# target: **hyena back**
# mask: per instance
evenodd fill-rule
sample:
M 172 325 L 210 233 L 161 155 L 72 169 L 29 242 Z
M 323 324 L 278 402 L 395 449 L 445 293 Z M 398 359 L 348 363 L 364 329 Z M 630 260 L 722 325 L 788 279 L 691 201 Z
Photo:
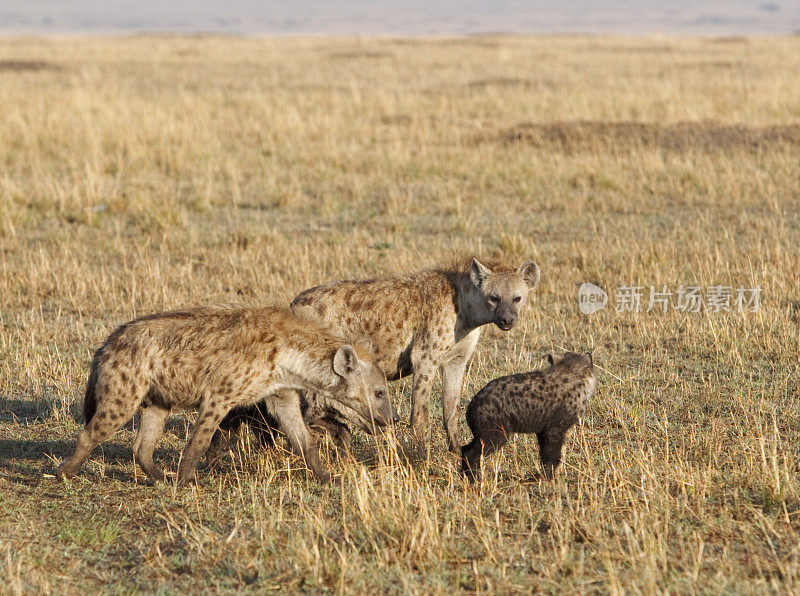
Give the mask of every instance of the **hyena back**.
M 305 458 L 310 468 L 323 482 L 331 479 L 327 470 L 322 466 L 302 416 L 297 390 L 309 391 L 317 401 L 316 407 L 342 423 L 351 423 L 372 434 L 399 419 L 389 397 L 384 376 L 370 351 L 361 345 L 348 345 L 312 323 L 301 321 L 285 308 L 210 307 L 149 315 L 126 323 L 113 332 L 97 351 L 92 361 L 84 406 L 86 426 L 79 435 L 73 455 L 57 470 L 58 477 L 73 476 L 96 446 L 108 438 L 138 411 L 142 419 L 134 445 L 134 458 L 152 481 L 163 481 L 164 474 L 153 462 L 152 455 L 172 408 L 199 409 L 199 416 L 182 455 L 177 478 L 180 485 L 193 480 L 197 461 L 204 454 L 219 423 L 232 408 L 265 400 L 265 405 L 288 438 L 294 450 Z
M 458 434 L 458 407 L 465 368 L 477 344 L 482 326 L 491 323 L 506 331 L 514 326 L 531 290 L 536 286 L 540 278 L 539 266 L 528 260 L 516 269 L 499 262 L 485 265 L 473 258 L 458 260 L 452 265 L 435 267 L 412 273 L 360 281 L 337 281 L 306 290 L 297 296 L 291 304 L 291 311 L 307 319 L 316 321 L 334 334 L 350 339 L 368 339 L 373 347 L 378 364 L 390 381 L 413 374 L 411 430 L 417 442 L 425 441 L 428 425 L 429 395 L 438 370 L 442 376 L 443 422 L 451 451 L 460 450 Z
M 490 382 L 477 393 L 468 406 L 466 416 L 468 424 L 474 436 L 473 440 L 462 448 L 462 471 L 471 481 L 480 477 L 481 456 L 487 457 L 506 443 L 510 433 L 536 433 L 538 441 L 544 476 L 550 480 L 561 459 L 561 452 L 566 433 L 585 413 L 587 404 L 595 386 L 592 355 L 568 352 L 560 357 L 548 356 L 550 365 L 547 369 L 499 377 Z

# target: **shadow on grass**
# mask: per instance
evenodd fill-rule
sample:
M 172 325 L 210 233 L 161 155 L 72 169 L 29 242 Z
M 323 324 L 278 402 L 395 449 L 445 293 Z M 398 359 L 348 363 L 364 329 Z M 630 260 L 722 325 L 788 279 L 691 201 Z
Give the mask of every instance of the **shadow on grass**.
M 361 464 L 368 470 L 373 471 L 390 466 L 401 466 L 407 468 L 428 468 L 433 457 L 439 461 L 440 455 L 435 448 L 419 447 L 415 445 L 408 434 L 401 431 L 392 437 L 373 437 L 359 433 L 347 447 L 337 445 L 336 441 L 328 435 L 313 432 L 324 465 L 328 466 L 333 465 L 336 460 L 349 460 Z M 273 428 L 274 442 L 270 444 L 261 443 L 248 424 L 244 424 L 239 429 L 223 432 L 219 443 L 209 451 L 207 458 L 208 470 L 224 475 L 234 470 L 248 470 L 246 462 L 259 456 L 280 458 L 292 456 L 292 450 L 284 434 Z
M 0 422 L 10 422 L 24 424 L 39 422 L 52 418 L 54 412 L 67 409 L 65 405 L 48 391 L 45 391 L 42 396 L 31 400 L 12 399 L 0 397 Z M 74 404 L 68 408 L 70 416 L 76 420 L 82 420 L 82 413 L 79 405 Z
M 52 421 L 54 411 L 62 411 L 65 407 L 62 401 L 45 392 L 44 397 L 39 399 L 29 400 L 12 399 L 0 397 L 0 423 L 11 423 L 28 426 L 32 424 Z M 183 441 L 187 440 L 191 424 L 184 412 L 176 412 L 168 419 L 163 432 L 173 434 Z M 83 426 L 83 421 L 82 403 L 74 403 L 68 408 L 72 419 Z M 138 415 L 135 415 L 119 429 L 132 431 L 138 429 Z
M 0 425 L 5 436 L 0 441 L 0 474 L 13 483 L 20 485 L 33 486 L 39 484 L 45 476 L 54 474 L 55 468 L 72 454 L 75 446 L 76 434 L 70 429 L 67 436 L 61 422 L 65 418 L 57 414 L 67 409 L 63 401 L 46 390 L 38 399 L 25 400 L 0 397 Z M 92 471 L 89 463 L 83 465 L 80 475 L 91 479 L 112 478 L 127 482 L 135 481 L 135 476 L 118 468 L 122 465 L 128 465 L 133 461 L 132 440 L 118 435 L 121 431 L 128 437 L 140 427 L 137 414 L 105 442 L 94 449 L 89 461 L 100 459 L 105 466 L 102 475 Z M 174 435 L 182 445 L 187 440 L 191 424 L 187 417 L 180 413 L 170 418 L 165 426 L 165 434 Z M 167 471 L 176 468 L 180 454 L 178 450 L 167 448 L 156 449 L 155 458 Z M 82 404 L 78 403 L 69 407 L 69 412 L 83 429 Z M 65 434 L 64 438 L 52 438 L 54 434 Z
M 19 434 L 18 438 L 0 439 L 0 471 L 13 483 L 31 486 L 38 484 L 45 474 L 54 474 L 56 466 L 72 455 L 76 437 L 70 436 L 64 439 L 40 439 L 35 435 L 43 434 L 47 423 L 47 434 L 51 436 L 55 410 L 63 411 L 65 407 L 62 400 L 52 397 L 46 392 L 43 398 L 32 400 L 11 399 L 0 397 L 0 422 L 11 435 Z M 351 458 L 372 471 L 390 462 L 414 468 L 431 462 L 427 448 L 418 447 L 400 430 L 392 441 L 381 437 L 356 436 L 348 450 L 338 452 L 331 441 L 325 441 L 319 448 L 333 459 L 338 457 Z M 118 431 L 93 451 L 89 461 L 100 459 L 105 465 L 102 475 L 92 471 L 88 462 L 79 474 L 92 479 L 112 478 L 125 482 L 135 482 L 135 477 L 128 471 L 120 470 L 118 466 L 129 466 L 133 460 L 132 444 L 117 436 Z M 244 449 L 235 431 L 224 441 L 218 453 L 209 453 L 206 461 L 197 468 L 225 474 L 227 468 L 223 454 L 232 451 L 237 455 L 234 459 L 245 459 L 252 456 L 250 449 Z M 188 437 L 192 425 L 187 417 L 178 413 L 170 417 L 165 427 L 165 434 L 172 434 L 183 446 Z M 154 454 L 158 464 L 167 471 L 175 471 L 180 455 L 180 450 L 161 447 Z M 284 435 L 278 431 L 274 447 L 259 447 L 257 439 L 249 443 L 262 453 L 271 453 L 278 457 L 289 447 Z M 139 428 L 138 414 L 120 429 L 129 435 Z M 82 406 L 79 402 L 68 409 L 82 429 Z
M 45 475 L 53 475 L 59 462 L 66 460 L 72 454 L 75 444 L 74 440 L 41 440 L 19 439 L 15 440 L 1 439 L 0 444 L 0 473 L 13 483 L 29 486 L 39 485 Z M 93 479 L 110 478 L 126 482 L 135 482 L 133 474 L 116 467 L 133 463 L 133 454 L 131 446 L 108 442 L 98 446 L 87 461 L 100 457 L 105 466 L 102 476 L 90 470 L 90 464 L 86 462 L 78 475 Z M 180 455 L 173 449 L 156 449 L 154 456 L 157 462 L 167 470 L 175 469 Z M 142 481 L 143 475 L 139 473 L 138 480 Z

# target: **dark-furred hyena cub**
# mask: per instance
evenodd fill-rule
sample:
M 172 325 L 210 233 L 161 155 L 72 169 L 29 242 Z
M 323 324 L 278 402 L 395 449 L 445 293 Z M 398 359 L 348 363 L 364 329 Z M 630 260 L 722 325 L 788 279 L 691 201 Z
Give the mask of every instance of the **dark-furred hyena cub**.
M 486 457 L 507 443 L 509 433 L 536 433 L 538 441 L 544 476 L 550 480 L 561 459 L 561 451 L 566 433 L 585 412 L 588 400 L 596 386 L 591 354 L 580 354 L 568 352 L 561 356 L 548 355 L 549 367 L 541 370 L 504 376 L 493 380 L 479 391 L 468 406 L 466 419 L 475 438 L 462 448 L 462 471 L 472 482 L 480 477 L 481 454 Z

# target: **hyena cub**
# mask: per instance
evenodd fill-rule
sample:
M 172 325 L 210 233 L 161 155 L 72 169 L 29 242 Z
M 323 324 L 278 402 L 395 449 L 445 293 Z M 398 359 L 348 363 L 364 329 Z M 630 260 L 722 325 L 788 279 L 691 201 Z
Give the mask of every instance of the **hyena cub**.
M 134 445 L 134 458 L 153 482 L 165 479 L 152 456 L 172 408 L 199 409 L 199 415 L 181 458 L 178 474 L 179 485 L 193 480 L 197 461 L 206 451 L 215 430 L 225 415 L 234 407 L 261 402 L 288 439 L 294 451 L 303 456 L 313 472 L 324 482 L 331 477 L 320 461 L 303 416 L 298 390 L 312 397 L 315 409 L 342 424 L 351 423 L 371 434 L 400 419 L 389 398 L 386 380 L 371 351 L 358 344 L 351 346 L 311 322 L 298 319 L 288 309 L 269 307 L 210 307 L 145 316 L 125 324 L 113 332 L 95 354 L 88 381 L 84 409 L 86 426 L 79 436 L 73 455 L 57 470 L 58 477 L 74 476 L 93 449 L 124 425 L 139 410 L 142 420 Z
M 472 482 L 480 477 L 481 456 L 486 457 L 507 443 L 509 433 L 536 433 L 538 441 L 544 476 L 550 480 L 561 459 L 561 449 L 567 432 L 585 413 L 588 400 L 592 394 L 596 383 L 591 355 L 568 352 L 561 357 L 548 355 L 549 367 L 541 370 L 504 376 L 491 381 L 476 394 L 467 408 L 466 419 L 474 436 L 473 440 L 462 448 L 462 471 Z

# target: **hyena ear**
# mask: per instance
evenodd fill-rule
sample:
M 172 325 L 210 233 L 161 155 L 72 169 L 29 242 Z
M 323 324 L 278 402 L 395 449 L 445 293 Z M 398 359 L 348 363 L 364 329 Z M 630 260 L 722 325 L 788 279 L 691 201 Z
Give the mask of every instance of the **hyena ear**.
M 548 353 L 546 357 L 547 360 L 549 365 L 552 366 L 555 364 L 555 360 L 553 355 Z
M 486 267 L 475 258 L 474 257 L 470 269 L 470 278 L 474 286 L 480 289 L 485 279 L 492 271 Z
M 539 267 L 533 260 L 526 260 L 519 268 L 517 272 L 524 280 L 528 284 L 529 289 L 533 289 L 539 282 L 541 276 Z
M 348 345 L 342 345 L 337 351 L 334 356 L 333 363 L 334 372 L 341 377 L 346 378 L 350 376 L 356 369 L 359 362 L 356 353 L 352 346 Z
M 587 352 L 586 355 L 587 358 L 590 365 L 591 366 L 593 366 L 593 357 L 591 352 Z

